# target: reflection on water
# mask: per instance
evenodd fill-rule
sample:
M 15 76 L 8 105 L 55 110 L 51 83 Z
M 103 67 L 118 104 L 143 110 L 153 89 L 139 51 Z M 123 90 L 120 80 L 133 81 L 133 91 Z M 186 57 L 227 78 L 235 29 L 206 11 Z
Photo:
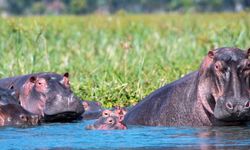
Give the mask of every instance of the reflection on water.
M 250 144 L 250 127 L 209 127 L 195 128 L 183 127 L 179 128 L 173 127 L 147 127 L 129 126 L 128 130 L 99 131 L 87 130 L 83 128 L 88 124 L 93 123 L 90 121 L 85 121 L 85 122 L 62 124 L 48 124 L 37 127 L 20 129 L 22 128 L 0 128 L 0 141 L 1 149 L 36 149 L 43 150 L 52 149 L 57 150 L 61 149 L 65 150 L 72 149 L 168 149 L 172 150 L 185 148 L 185 150 L 194 149 L 210 150 L 211 149 L 247 149 Z

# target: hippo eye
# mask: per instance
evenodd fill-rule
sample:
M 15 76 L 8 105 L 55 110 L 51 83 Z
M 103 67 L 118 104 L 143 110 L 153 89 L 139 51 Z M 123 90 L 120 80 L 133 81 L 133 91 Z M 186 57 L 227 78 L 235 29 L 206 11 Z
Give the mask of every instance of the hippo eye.
M 216 71 L 217 70 L 219 70 L 219 65 L 217 63 L 215 66 Z
M 219 61 L 217 61 L 214 65 L 215 70 L 217 71 L 221 71 L 223 68 L 222 63 Z
M 22 115 L 19 117 L 22 119 L 26 118 Z

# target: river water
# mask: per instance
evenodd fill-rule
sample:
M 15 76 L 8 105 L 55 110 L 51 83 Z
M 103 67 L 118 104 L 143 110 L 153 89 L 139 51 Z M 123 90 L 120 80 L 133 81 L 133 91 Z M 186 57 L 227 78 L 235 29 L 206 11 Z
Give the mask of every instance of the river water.
M 64 149 L 62 150 L 85 149 L 172 149 L 190 150 L 197 149 L 209 150 L 218 149 L 250 149 L 250 127 L 236 127 L 232 126 L 228 127 L 204 127 L 200 128 L 180 127 L 156 127 L 134 126 L 129 126 L 127 130 L 118 130 L 100 131 L 86 130 L 84 129 L 86 125 L 93 123 L 93 121 L 84 121 L 76 123 L 65 123 L 45 124 L 40 126 L 28 128 L 18 128 L 8 127 L 0 128 L 0 150 L 9 149 L 33 149 L 42 150 L 53 149 L 57 150 Z

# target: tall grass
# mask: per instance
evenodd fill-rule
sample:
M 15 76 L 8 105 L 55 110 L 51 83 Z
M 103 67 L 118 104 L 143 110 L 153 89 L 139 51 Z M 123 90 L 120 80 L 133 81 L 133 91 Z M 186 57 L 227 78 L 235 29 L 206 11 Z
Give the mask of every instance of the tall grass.
M 0 78 L 36 72 L 55 72 L 60 73 L 69 72 L 71 76 L 71 83 L 75 93 L 83 99 L 100 101 L 107 107 L 111 107 L 117 105 L 126 106 L 134 104 L 153 91 L 167 83 L 177 79 L 191 71 L 196 70 L 199 66 L 202 59 L 208 50 L 217 47 L 229 46 L 238 47 L 244 49 L 250 47 L 250 14 L 245 13 L 235 14 L 227 13 L 229 14 L 190 14 L 182 15 L 178 14 L 156 15 L 135 15 L 107 16 L 95 15 L 76 17 L 72 16 L 52 17 L 13 17 L 0 19 L 0 54 L 1 58 L 0 69 Z

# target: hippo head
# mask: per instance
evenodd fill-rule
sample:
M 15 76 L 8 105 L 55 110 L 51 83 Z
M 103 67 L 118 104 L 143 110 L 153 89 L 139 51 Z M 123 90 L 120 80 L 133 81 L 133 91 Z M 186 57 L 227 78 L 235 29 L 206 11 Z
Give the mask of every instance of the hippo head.
M 126 113 L 125 109 L 118 107 L 111 110 L 103 110 L 102 115 L 100 118 L 98 118 L 96 122 L 92 125 L 87 126 L 86 129 L 93 130 L 122 130 L 127 129 L 126 125 L 123 123 L 124 117 Z
M 127 129 L 127 127 L 121 123 L 120 119 L 116 116 L 111 116 L 109 117 L 101 117 L 98 119 L 97 120 L 93 125 L 88 125 L 86 128 L 86 129 L 91 130 L 122 130 Z
M 20 105 L 12 104 L 8 104 L 0 106 L 0 126 L 18 126 L 23 127 L 28 126 L 35 125 L 39 124 L 40 117 L 37 115 L 31 113 L 22 108 Z
M 62 76 L 56 76 L 45 74 L 34 76 L 29 77 L 23 86 L 19 94 L 19 98 L 22 106 L 27 110 L 35 114 L 43 116 L 46 122 L 69 122 L 78 119 L 84 111 L 84 108 L 82 107 L 81 100 L 74 95 L 70 88 L 69 81 L 69 75 L 70 74 L 66 73 Z
M 200 77 L 198 87 L 198 96 L 202 103 L 204 108 L 209 112 L 214 115 L 215 118 L 221 121 L 232 122 L 244 122 L 249 120 L 250 108 L 250 61 L 248 57 L 250 53 L 250 48 L 248 51 L 244 51 L 237 48 L 228 48 L 219 48 L 208 52 L 208 54 L 203 61 L 199 71 L 199 75 Z

